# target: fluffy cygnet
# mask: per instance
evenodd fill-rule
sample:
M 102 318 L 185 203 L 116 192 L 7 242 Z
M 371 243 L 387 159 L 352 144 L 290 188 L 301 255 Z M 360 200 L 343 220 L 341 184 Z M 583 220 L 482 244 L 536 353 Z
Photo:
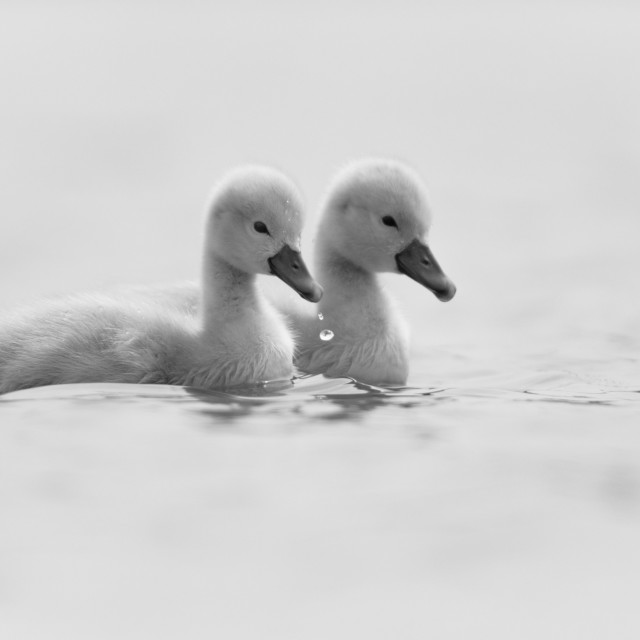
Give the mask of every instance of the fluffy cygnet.
M 283 320 L 256 288 L 256 274 L 275 274 L 309 301 L 318 302 L 323 291 L 309 274 L 300 254 L 302 207 L 298 191 L 288 178 L 273 169 L 251 166 L 232 171 L 215 188 L 206 223 L 202 276 L 197 313 L 191 304 L 168 304 L 166 296 L 128 292 L 77 295 L 47 302 L 5 315 L 0 321 L 0 393 L 42 385 L 89 382 L 159 383 L 191 386 L 208 389 L 230 387 L 293 377 L 294 342 Z
M 380 284 L 376 274 L 386 272 L 405 274 L 432 291 L 439 300 L 448 301 L 455 295 L 456 288 L 443 272 L 431 251 L 426 240 L 431 222 L 431 213 L 422 181 L 414 171 L 399 162 L 371 159 L 355 162 L 339 173 L 329 188 L 316 239 L 316 274 L 326 293 L 315 312 L 282 302 L 275 302 L 289 318 L 299 337 L 295 363 L 305 373 L 323 373 L 330 376 L 349 376 L 365 383 L 399 385 L 406 384 L 409 370 L 408 330 L 405 322 Z M 323 330 L 330 330 L 334 337 L 329 340 L 320 337 Z

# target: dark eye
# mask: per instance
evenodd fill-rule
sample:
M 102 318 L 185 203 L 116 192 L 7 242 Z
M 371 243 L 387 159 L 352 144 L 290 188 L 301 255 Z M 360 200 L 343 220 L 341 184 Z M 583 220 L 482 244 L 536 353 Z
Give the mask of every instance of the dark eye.
M 266 225 L 262 222 L 258 221 L 254 223 L 254 228 L 257 232 L 267 234 L 269 234 L 269 232 Z
M 398 228 L 397 222 L 395 220 L 392 216 L 387 215 L 382 218 L 382 222 L 387 226 L 394 227 Z

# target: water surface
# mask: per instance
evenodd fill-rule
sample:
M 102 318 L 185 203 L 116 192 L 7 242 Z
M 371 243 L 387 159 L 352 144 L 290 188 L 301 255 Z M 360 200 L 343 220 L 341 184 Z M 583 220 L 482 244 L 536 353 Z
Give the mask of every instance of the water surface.
M 3 525 L 0 535 L 0 600 L 9 637 L 205 637 L 213 632 L 229 637 L 421 637 L 426 627 L 444 630 L 446 637 L 471 637 L 480 628 L 506 638 L 515 626 L 519 637 L 545 637 L 551 624 L 562 637 L 632 637 L 640 569 L 636 548 L 640 525 L 640 437 L 638 433 L 640 385 L 636 379 L 587 373 L 574 366 L 544 369 L 540 360 L 536 371 L 451 371 L 451 385 L 385 389 L 317 376 L 232 394 L 171 387 L 109 384 L 66 385 L 9 393 L 0 400 Z M 454 358 L 442 355 L 439 366 Z

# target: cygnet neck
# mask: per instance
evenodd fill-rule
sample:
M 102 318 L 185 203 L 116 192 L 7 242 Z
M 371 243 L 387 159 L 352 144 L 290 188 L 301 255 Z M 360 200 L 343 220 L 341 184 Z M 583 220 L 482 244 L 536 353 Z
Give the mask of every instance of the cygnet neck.
M 202 279 L 202 289 L 203 331 L 219 330 L 221 317 L 224 322 L 230 322 L 245 311 L 258 305 L 258 296 L 255 274 L 246 272 L 235 267 L 214 252 L 207 252 L 204 259 Z
M 328 309 L 336 305 L 345 306 L 358 305 L 363 298 L 373 301 L 379 298 L 381 291 L 376 275 L 371 272 L 360 267 L 334 250 L 326 246 L 318 248 L 316 263 L 317 276 L 325 288 L 325 292 L 319 304 L 319 309 L 324 308 Z

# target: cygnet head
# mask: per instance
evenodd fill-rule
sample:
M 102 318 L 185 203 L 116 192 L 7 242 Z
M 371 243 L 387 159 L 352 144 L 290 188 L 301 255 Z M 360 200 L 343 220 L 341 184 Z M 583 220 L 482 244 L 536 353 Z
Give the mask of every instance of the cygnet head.
M 443 272 L 426 243 L 432 217 L 424 185 L 416 172 L 399 162 L 389 160 L 367 159 L 352 163 L 339 173 L 330 186 L 319 231 L 320 252 L 337 254 L 361 269 L 371 272 L 399 272 L 407 275 L 432 291 L 440 300 L 447 301 L 455 295 L 455 286 Z
M 272 274 L 277 276 L 299 293 L 303 298 L 313 302 L 319 301 L 322 295 L 322 289 L 310 275 L 300 253 L 301 234 L 303 223 L 303 209 L 300 195 L 296 187 L 285 175 L 271 168 L 259 166 L 244 166 L 231 172 L 224 177 L 214 190 L 208 216 L 205 243 L 205 251 L 226 262 L 238 270 L 252 274 Z

